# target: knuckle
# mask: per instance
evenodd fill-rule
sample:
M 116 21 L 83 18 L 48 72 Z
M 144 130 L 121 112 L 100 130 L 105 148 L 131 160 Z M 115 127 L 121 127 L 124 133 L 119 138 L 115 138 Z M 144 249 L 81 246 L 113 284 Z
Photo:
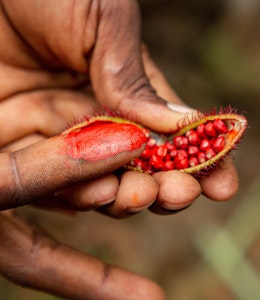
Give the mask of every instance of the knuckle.
M 16 207 L 20 205 L 22 201 L 21 197 L 23 193 L 22 188 L 20 181 L 20 178 L 15 158 L 13 154 L 14 153 L 3 153 L 2 155 L 1 153 L 2 164 L 4 167 L 2 168 L 0 176 L 2 180 L 1 179 L 0 190 L 0 209 L 2 210 L 11 208 Z
M 6 236 L 5 242 L 2 246 L 0 260 L 0 271 L 3 276 L 10 281 L 18 285 L 25 287 L 36 287 L 39 279 L 44 276 L 45 269 L 41 267 L 41 263 L 45 258 L 49 259 L 50 254 L 58 248 L 60 244 L 57 242 L 43 235 L 35 228 L 31 227 L 29 233 L 26 234 L 23 230 L 17 227 L 13 233 L 16 238 L 12 236 Z

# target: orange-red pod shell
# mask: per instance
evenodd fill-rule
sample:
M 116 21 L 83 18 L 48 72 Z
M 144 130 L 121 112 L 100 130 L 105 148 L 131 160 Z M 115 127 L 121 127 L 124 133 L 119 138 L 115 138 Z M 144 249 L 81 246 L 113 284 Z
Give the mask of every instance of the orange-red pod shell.
M 126 119 L 119 117 L 114 113 L 111 116 L 107 115 L 101 115 L 89 118 L 69 128 L 63 133 L 68 141 L 70 148 L 70 154 L 73 158 L 89 160 L 99 160 L 118 153 L 119 149 L 129 151 L 136 149 L 146 142 L 146 147 L 140 157 L 133 160 L 123 167 L 130 169 L 145 172 L 151 174 L 156 172 L 176 169 L 198 176 L 206 174 L 238 144 L 242 137 L 247 127 L 247 121 L 245 117 L 236 113 L 233 109 L 227 108 L 217 113 L 216 110 L 210 114 L 196 113 L 194 117 L 186 117 L 179 121 L 178 130 L 167 135 L 152 131 Z M 129 137 L 133 135 L 137 136 L 134 142 L 129 143 Z M 99 144 L 98 151 L 95 151 L 95 144 Z M 113 149 L 109 146 L 113 144 Z

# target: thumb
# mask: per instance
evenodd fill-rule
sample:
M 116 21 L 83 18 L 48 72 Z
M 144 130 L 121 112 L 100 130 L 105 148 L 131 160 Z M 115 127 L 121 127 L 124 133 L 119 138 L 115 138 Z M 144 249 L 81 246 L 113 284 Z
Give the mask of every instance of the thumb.
M 174 112 L 167 108 L 166 101 L 159 97 L 156 92 L 145 73 L 143 64 L 141 47 L 140 26 L 140 15 L 138 3 L 132 0 L 128 1 L 114 0 L 116 1 L 105 1 L 101 1 L 100 16 L 95 45 L 90 64 L 90 73 L 93 87 L 97 98 L 104 105 L 120 111 L 123 115 L 154 130 L 163 132 L 176 129 L 176 125 L 178 120 L 183 117 L 183 113 Z
M 123 124 L 118 123 L 107 126 L 107 124 L 73 130 L 51 138 L 15 152 L 11 153 L 0 153 L 1 164 L 0 173 L 0 209 L 8 209 L 26 204 L 67 187 L 77 182 L 86 181 L 111 172 L 122 166 L 141 154 L 146 138 L 142 130 L 131 124 Z

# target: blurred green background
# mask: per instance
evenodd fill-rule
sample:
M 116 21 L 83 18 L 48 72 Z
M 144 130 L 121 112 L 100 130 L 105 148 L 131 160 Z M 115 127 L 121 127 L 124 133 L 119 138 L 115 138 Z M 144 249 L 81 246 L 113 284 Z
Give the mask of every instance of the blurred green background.
M 234 153 L 240 176 L 240 191 L 233 200 L 225 203 L 218 203 L 208 200 L 202 196 L 188 209 L 178 214 L 170 216 L 157 216 L 148 211 L 124 220 L 115 220 L 93 212 L 79 213 L 75 218 L 38 210 L 30 207 L 19 209 L 21 213 L 41 224 L 61 241 L 106 261 L 151 278 L 162 286 L 170 300 L 223 300 L 244 299 L 249 300 L 260 299 L 260 177 L 259 140 L 260 122 L 260 33 L 260 1 L 253 0 L 141 0 L 144 40 L 150 49 L 153 57 L 164 73 L 175 90 L 184 101 L 193 107 L 209 111 L 213 106 L 221 107 L 229 104 L 247 115 L 250 127 L 238 151 Z M 58 298 L 15 286 L 1 277 L 0 282 L 0 300 L 49 300 Z

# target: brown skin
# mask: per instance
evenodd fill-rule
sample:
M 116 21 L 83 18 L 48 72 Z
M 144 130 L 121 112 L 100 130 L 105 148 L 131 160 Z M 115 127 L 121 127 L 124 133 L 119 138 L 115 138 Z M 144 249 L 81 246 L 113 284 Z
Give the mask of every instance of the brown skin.
M 202 191 L 210 199 L 221 201 L 229 200 L 237 191 L 238 181 L 236 170 L 231 160 L 224 161 L 222 167 L 205 179 L 198 181 L 189 175 L 177 171 L 159 173 L 152 177 L 142 173 L 126 172 L 120 180 L 110 172 L 141 153 L 140 149 L 95 163 L 72 160 L 65 153 L 56 151 L 63 142 L 60 136 L 53 137 L 65 128 L 69 120 L 82 113 L 91 114 L 102 105 L 119 110 L 130 118 L 158 131 L 168 131 L 176 127 L 176 122 L 184 114 L 168 110 L 163 99 L 176 104 L 184 105 L 172 90 L 149 56 L 147 49 L 141 46 L 139 9 L 136 0 L 97 0 L 67 1 L 1 0 L 0 37 L 0 125 L 1 169 L 0 204 L 2 209 L 48 199 L 50 203 L 59 201 L 81 211 L 96 208 L 113 217 L 120 217 L 139 212 L 152 205 L 152 210 L 157 213 L 183 208 L 192 203 Z M 41 290 L 70 299 L 146 299 L 163 300 L 164 296 L 160 288 L 149 280 L 114 267 L 108 267 L 101 262 L 80 253 L 53 240 L 34 225 L 28 223 L 9 210 L 0 214 L 0 270 L 2 274 L 17 284 Z M 150 192 L 143 194 L 143 188 Z

